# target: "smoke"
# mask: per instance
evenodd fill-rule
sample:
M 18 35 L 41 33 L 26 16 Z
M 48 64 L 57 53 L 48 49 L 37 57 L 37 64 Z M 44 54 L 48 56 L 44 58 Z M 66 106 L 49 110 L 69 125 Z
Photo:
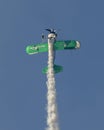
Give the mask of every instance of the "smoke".
M 57 105 L 56 100 L 56 94 L 55 83 L 54 68 L 53 70 L 54 60 L 54 56 L 53 45 L 52 43 L 48 43 L 48 52 L 49 50 L 48 55 L 48 66 L 47 79 L 47 83 L 46 81 L 47 87 L 47 91 L 48 89 L 47 96 L 47 103 L 48 101 L 47 106 L 47 130 L 59 130 L 58 121 Z

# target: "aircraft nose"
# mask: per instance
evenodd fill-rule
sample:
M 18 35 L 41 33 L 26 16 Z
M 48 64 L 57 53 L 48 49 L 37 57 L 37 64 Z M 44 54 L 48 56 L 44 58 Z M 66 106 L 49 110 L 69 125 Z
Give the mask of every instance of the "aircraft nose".
M 76 41 L 76 47 L 74 48 L 80 48 L 80 42 L 78 41 Z

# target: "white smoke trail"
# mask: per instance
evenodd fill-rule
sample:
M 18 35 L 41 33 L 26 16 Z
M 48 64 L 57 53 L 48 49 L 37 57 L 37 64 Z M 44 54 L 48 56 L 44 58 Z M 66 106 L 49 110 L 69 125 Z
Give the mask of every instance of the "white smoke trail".
M 55 82 L 54 71 L 53 67 L 54 63 L 54 57 L 53 44 L 48 42 L 48 52 L 49 50 L 48 55 L 48 65 L 47 80 L 47 90 L 48 88 L 47 97 L 47 102 L 48 100 L 47 107 L 47 115 L 48 113 L 47 118 L 47 130 L 59 130 L 58 121 L 57 105 L 56 102 L 56 95 Z

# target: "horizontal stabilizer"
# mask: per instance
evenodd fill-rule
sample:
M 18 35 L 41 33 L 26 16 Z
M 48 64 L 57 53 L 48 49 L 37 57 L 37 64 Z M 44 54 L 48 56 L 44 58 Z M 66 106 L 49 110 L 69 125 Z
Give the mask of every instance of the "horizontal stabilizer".
M 63 67 L 58 65 L 54 65 L 54 73 L 58 73 L 63 71 Z M 48 66 L 46 67 L 42 70 L 42 73 L 46 74 L 48 71 Z

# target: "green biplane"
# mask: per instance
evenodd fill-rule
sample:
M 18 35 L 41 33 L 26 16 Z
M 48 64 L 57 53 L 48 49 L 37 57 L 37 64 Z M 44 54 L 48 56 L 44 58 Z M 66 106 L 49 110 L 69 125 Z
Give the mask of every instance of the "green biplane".
M 65 41 L 56 41 L 53 45 L 54 51 L 58 50 L 62 50 L 75 49 L 80 48 L 80 44 L 79 41 L 71 40 L 67 40 Z M 27 46 L 26 49 L 27 54 L 32 55 L 33 54 L 45 52 L 48 52 L 48 43 L 42 43 L 40 44 L 36 44 L 35 46 L 35 44 Z M 53 64 L 55 65 L 53 66 L 54 68 L 54 72 L 57 73 L 62 71 L 63 69 L 63 67 L 58 65 Z M 45 68 L 44 68 L 42 72 L 45 73 L 49 72 L 48 71 L 48 67 L 47 67 Z

